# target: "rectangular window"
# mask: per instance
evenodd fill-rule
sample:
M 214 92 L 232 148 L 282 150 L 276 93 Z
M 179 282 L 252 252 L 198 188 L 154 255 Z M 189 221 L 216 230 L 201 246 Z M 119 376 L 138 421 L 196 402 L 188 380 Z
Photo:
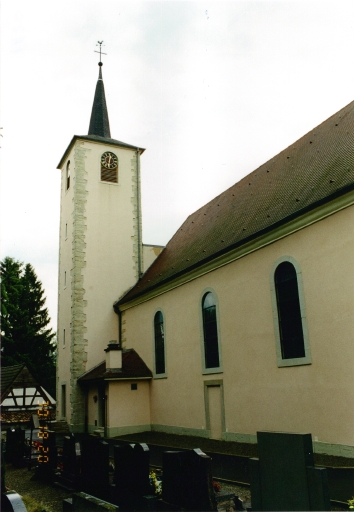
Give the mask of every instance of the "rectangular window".
M 66 222 L 65 227 L 65 239 L 67 239 L 67 226 L 68 226 Z
M 61 414 L 62 418 L 65 418 L 66 416 L 66 385 L 62 385 L 61 388 Z
M 63 330 L 63 347 L 65 347 L 66 339 L 66 332 L 64 328 Z

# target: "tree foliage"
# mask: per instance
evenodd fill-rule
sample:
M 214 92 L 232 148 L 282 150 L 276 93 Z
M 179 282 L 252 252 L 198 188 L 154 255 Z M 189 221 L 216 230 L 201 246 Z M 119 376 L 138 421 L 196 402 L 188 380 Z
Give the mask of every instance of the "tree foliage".
M 23 363 L 27 365 L 39 382 L 51 395 L 55 396 L 55 334 L 49 326 L 50 320 L 45 302 L 44 290 L 32 266 L 15 260 L 9 257 L 0 262 L 1 282 L 1 336 L 2 340 L 1 361 L 3 366 L 10 366 Z

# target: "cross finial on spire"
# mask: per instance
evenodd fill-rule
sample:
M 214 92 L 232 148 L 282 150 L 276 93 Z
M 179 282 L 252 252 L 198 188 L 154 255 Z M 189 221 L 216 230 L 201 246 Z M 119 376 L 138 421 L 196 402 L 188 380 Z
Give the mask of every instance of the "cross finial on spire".
M 106 53 L 102 52 L 102 47 L 103 41 L 98 41 L 96 45 L 97 46 L 99 46 L 99 51 L 95 51 L 95 53 L 99 53 L 100 55 L 100 61 L 98 65 L 101 67 L 103 64 L 101 60 L 101 56 L 102 54 L 107 55 Z

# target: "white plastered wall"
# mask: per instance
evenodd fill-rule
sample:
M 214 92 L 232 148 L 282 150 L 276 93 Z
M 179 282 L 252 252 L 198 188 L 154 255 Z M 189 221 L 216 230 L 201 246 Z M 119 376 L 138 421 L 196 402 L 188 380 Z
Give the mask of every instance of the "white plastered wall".
M 58 336 L 59 340 L 57 381 L 59 392 L 62 384 L 66 382 L 67 396 L 67 420 L 73 424 L 73 430 L 82 430 L 84 425 L 84 402 L 82 393 L 76 384 L 76 378 L 105 359 L 104 350 L 110 340 L 118 340 L 118 322 L 112 304 L 137 281 L 142 263 L 141 236 L 140 179 L 137 164 L 137 154 L 135 150 L 86 141 L 78 139 L 71 149 L 62 167 L 61 213 L 59 275 Z M 103 151 L 112 151 L 119 157 L 118 184 L 107 183 L 100 180 L 100 161 Z M 66 192 L 66 164 L 70 159 L 71 179 L 70 188 Z M 66 333 L 65 348 L 62 343 L 63 328 Z M 66 288 L 63 280 L 66 272 Z

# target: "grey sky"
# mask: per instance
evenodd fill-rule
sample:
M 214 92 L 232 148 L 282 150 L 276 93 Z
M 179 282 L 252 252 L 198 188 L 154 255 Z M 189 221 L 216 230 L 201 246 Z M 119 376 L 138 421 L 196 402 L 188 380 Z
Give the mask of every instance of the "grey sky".
M 1 114 L 2 219 L 1 258 L 8 255 L 33 264 L 45 288 L 52 321 L 56 324 L 56 307 L 60 179 L 56 166 L 73 135 L 87 134 L 98 68 L 97 40 L 104 39 L 103 73 L 112 137 L 147 149 L 142 158 L 143 239 L 145 243 L 165 244 L 188 215 L 246 175 L 351 101 L 354 96 L 354 1 L 270 1 L 153 1 L 63 0 L 59 2 L 13 0 L 3 2 L 1 28 L 2 39 Z

